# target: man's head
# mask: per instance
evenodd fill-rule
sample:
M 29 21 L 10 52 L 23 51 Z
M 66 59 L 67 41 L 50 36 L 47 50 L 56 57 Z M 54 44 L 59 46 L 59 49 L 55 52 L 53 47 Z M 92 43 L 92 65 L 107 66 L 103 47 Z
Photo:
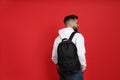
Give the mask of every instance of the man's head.
M 77 30 L 79 25 L 78 24 L 78 16 L 71 14 L 73 15 L 69 15 L 64 18 L 64 23 L 66 27 L 71 27 L 76 31 Z

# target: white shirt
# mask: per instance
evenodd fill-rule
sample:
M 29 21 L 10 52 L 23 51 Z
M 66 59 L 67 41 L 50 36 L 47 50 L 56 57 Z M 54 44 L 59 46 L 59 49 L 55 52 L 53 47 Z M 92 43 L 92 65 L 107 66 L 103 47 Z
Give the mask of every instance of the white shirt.
M 84 68 L 87 66 L 86 61 L 85 55 L 86 51 L 84 42 L 84 38 L 82 34 L 80 33 L 76 33 L 72 39 L 73 43 L 76 45 L 77 49 L 77 51 L 80 63 L 81 63 L 81 67 Z M 51 59 L 52 57 L 52 61 L 56 64 L 58 63 L 57 58 L 57 50 L 58 44 L 63 40 L 61 39 L 65 38 L 69 39 L 70 36 L 73 31 L 74 31 L 72 27 L 67 27 L 63 28 L 59 30 L 58 31 L 59 35 L 56 37 L 53 45 L 52 55 Z

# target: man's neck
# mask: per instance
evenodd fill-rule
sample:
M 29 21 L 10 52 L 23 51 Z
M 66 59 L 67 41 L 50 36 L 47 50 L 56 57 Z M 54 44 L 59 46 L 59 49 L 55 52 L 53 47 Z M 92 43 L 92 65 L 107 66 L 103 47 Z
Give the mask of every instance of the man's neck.
M 68 27 L 73 28 L 70 26 L 65 26 Z

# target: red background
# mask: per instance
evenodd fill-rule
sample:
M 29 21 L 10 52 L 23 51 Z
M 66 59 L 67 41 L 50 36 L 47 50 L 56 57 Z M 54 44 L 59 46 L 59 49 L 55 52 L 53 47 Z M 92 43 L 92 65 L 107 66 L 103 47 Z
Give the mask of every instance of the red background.
M 51 60 L 51 54 L 55 37 L 57 37 L 58 33 L 58 29 L 62 28 L 64 27 L 63 20 L 64 16 L 71 14 L 75 14 L 79 16 L 79 31 L 84 35 L 86 48 L 87 52 L 86 54 L 87 62 L 87 68 L 84 74 L 85 80 L 120 80 L 119 74 L 120 72 L 120 62 L 119 64 L 120 56 L 120 47 L 119 49 L 120 41 L 120 6 L 120 2 L 118 1 L 113 0 L 107 1 L 97 1 L 93 0 L 91 1 L 69 0 L 59 0 L 61 1 L 53 0 L 46 0 L 40 1 L 32 0 L 28 1 L 20 0 L 1 0 L 0 3 L 0 80 L 58 80 L 58 77 L 55 65 L 54 64 Z

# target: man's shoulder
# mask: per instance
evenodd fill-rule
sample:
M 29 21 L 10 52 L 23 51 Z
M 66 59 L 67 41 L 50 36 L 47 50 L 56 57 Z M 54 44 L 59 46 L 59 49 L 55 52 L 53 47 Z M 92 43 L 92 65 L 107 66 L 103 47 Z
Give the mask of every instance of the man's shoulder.
M 59 38 L 59 35 L 55 37 L 55 41 L 57 42 Z
M 76 33 L 77 38 L 84 38 L 83 34 L 79 32 Z

